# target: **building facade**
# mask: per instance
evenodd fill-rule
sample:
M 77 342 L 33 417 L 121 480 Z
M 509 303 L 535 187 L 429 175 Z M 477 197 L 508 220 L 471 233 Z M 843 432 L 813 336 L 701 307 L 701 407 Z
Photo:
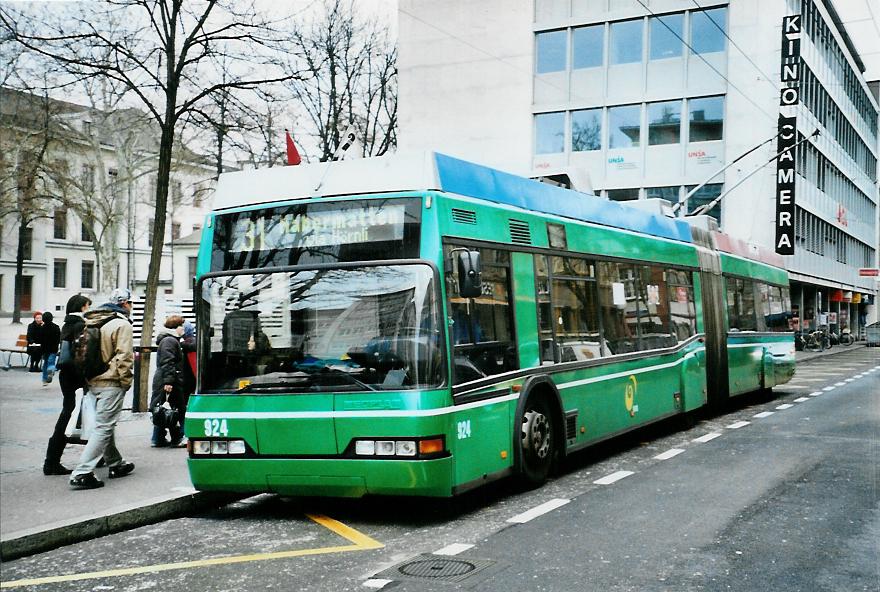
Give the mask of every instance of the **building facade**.
M 89 108 L 60 101 L 50 101 L 52 117 L 62 122 L 65 134 L 55 133 L 51 141 L 44 142 L 46 129 L 39 119 L 29 116 L 41 98 L 0 88 L 0 147 L 4 156 L 2 164 L 2 212 L 0 240 L 0 317 L 11 317 L 13 312 L 17 252 L 22 203 L 35 211 L 23 237 L 24 259 L 21 309 L 23 320 L 34 311 L 62 312 L 69 297 L 80 292 L 95 300 L 105 296 L 110 286 L 102 279 L 101 260 L 96 243 L 99 237 L 108 242 L 103 251 L 115 253 L 105 266 L 114 265 L 115 284 L 129 286 L 136 297 L 143 295 L 151 256 L 157 157 L 149 144 L 124 154 L 124 149 L 97 123 L 111 120 Z M 173 165 L 158 293 L 174 301 L 190 298 L 200 231 L 212 199 L 214 171 L 210 165 L 192 154 L 184 153 Z M 115 216 L 116 226 L 112 240 L 102 235 L 107 217 Z M 29 175 L 36 177 L 30 200 L 21 200 Z
M 534 177 L 569 178 L 576 187 L 616 201 L 661 198 L 679 206 L 680 216 L 725 195 L 710 211 L 725 232 L 759 246 L 775 247 L 777 122 L 780 114 L 782 23 L 786 15 L 801 15 L 800 52 L 797 105 L 784 111 L 797 117 L 798 141 L 811 136 L 796 147 L 795 255 L 785 258 L 792 282 L 793 307 L 803 328 L 827 324 L 832 330 L 855 329 L 876 318 L 877 280 L 859 275 L 860 268 L 877 268 L 878 222 L 878 105 L 863 77 L 863 67 L 830 0 L 788 0 L 768 3 L 755 0 L 536 0 L 532 2 L 400 0 L 400 150 L 432 148 Z

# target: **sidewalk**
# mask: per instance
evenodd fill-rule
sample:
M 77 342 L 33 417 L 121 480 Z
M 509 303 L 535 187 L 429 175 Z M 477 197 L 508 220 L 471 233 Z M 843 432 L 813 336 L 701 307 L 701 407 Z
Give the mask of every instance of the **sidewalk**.
M 154 449 L 150 447 L 151 422 L 148 413 L 123 412 L 116 430 L 117 447 L 126 459 L 135 463 L 136 469 L 131 475 L 120 479 L 108 480 L 106 467 L 95 472 L 107 484 L 102 489 L 81 491 L 70 490 L 67 476 L 43 476 L 42 467 L 48 441 L 61 408 L 62 399 L 57 380 L 48 386 L 42 387 L 40 375 L 16 368 L 0 373 L 0 557 L 5 560 L 180 515 L 218 502 L 218 496 L 196 492 L 191 485 L 186 464 L 186 449 Z M 69 468 L 76 466 L 83 445 L 68 445 L 61 462 Z M 130 390 L 126 396 L 125 408 L 130 410 L 132 394 Z
M 801 351 L 796 351 L 796 360 L 798 364 L 818 357 L 823 357 L 867 347 L 867 346 L 865 341 L 858 341 L 849 346 L 835 345 L 821 352 Z M 878 348 L 878 356 L 880 356 L 880 348 Z

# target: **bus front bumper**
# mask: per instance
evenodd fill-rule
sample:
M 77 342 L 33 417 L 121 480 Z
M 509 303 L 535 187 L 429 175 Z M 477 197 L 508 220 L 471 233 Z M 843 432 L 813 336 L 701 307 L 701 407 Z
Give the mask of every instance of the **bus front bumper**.
M 223 459 L 190 457 L 187 462 L 194 487 L 199 490 L 245 493 L 273 493 L 296 496 L 360 497 L 369 494 L 444 497 L 452 496 L 453 486 L 453 457 L 428 460 L 292 459 Z

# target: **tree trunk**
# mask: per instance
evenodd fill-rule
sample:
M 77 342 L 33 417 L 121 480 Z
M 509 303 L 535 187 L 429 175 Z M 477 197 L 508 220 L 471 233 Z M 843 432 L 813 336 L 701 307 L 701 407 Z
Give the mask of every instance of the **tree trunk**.
M 13 315 L 12 324 L 21 324 L 21 301 L 23 289 L 23 274 L 24 252 L 27 224 L 26 220 L 20 219 L 18 235 L 18 241 L 16 257 L 16 270 L 14 282 L 15 286 Z
M 169 100 L 171 107 L 166 114 L 166 123 L 162 126 L 157 177 L 155 215 L 153 229 L 153 239 L 146 288 L 144 313 L 140 345 L 141 349 L 139 384 L 139 399 L 136 403 L 140 411 L 148 409 L 149 393 L 149 368 L 151 354 L 149 348 L 152 342 L 156 300 L 164 244 L 165 222 L 174 137 L 173 101 Z

